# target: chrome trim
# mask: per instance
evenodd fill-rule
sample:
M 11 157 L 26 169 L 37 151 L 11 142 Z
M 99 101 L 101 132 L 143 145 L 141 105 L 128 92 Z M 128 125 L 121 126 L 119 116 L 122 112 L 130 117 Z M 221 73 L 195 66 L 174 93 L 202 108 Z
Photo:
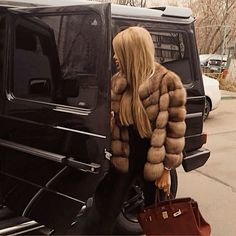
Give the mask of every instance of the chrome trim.
M 15 97 L 13 93 L 11 92 L 7 92 L 6 94 L 6 98 L 10 101 L 14 100 L 18 102 L 27 102 L 32 103 L 32 102 L 36 104 L 42 104 L 52 107 L 50 106 L 54 106 L 56 107 L 51 110 L 62 112 L 75 114 L 80 115 L 88 115 L 91 113 L 92 109 L 86 109 L 73 106 L 57 104 L 49 102 L 45 102 L 32 99 L 23 98 Z
M 207 149 L 202 150 L 204 149 L 198 149 L 198 151 L 201 151 L 196 153 L 195 151 L 194 153 L 190 155 L 184 156 L 184 160 L 187 160 L 197 156 L 200 156 L 205 154 L 209 154 L 211 152 Z
M 203 113 L 201 112 L 198 112 L 194 113 L 186 114 L 186 119 L 196 118 L 199 117 L 203 117 Z
M 82 162 L 79 161 L 74 159 L 70 157 L 66 159 L 66 164 L 68 164 L 70 166 L 80 170 L 80 171 L 87 172 L 95 174 L 100 173 L 98 172 L 101 167 L 101 165 L 96 163 L 89 163 L 89 164 Z
M 92 133 L 79 130 L 72 129 L 59 126 L 53 126 L 53 127 L 58 129 L 72 132 L 82 134 L 91 136 L 101 138 L 106 139 L 106 136 L 104 135 L 96 134 Z
M 67 113 L 79 115 L 87 116 L 92 112 L 86 111 L 79 111 L 74 109 L 74 110 L 66 108 L 58 107 L 52 109 L 54 110 L 54 111 Z
M 44 225 L 40 225 L 40 226 L 33 227 L 22 231 L 16 233 L 10 234 L 10 236 L 23 235 L 26 233 L 36 230 L 41 229 L 46 227 Z
M 40 226 L 38 225 L 40 224 L 35 221 L 29 221 L 27 222 L 22 223 L 18 225 L 17 225 L 2 229 L 0 229 L 0 235 L 14 235 L 14 231 L 17 231 L 22 230 L 26 228 L 36 226 Z
M 68 157 L 61 155 L 42 150 L 24 145 L 20 144 L 14 142 L 1 139 L 0 140 L 0 146 L 2 146 L 8 148 L 25 153 L 32 155 L 49 160 L 59 163 L 68 165 L 75 168 L 85 172 L 95 173 L 96 174 L 99 170 L 101 166 L 100 164 L 92 163 L 85 163 L 78 161 L 71 157 L 66 158 Z
M 187 97 L 187 101 L 190 100 L 196 100 L 203 99 L 204 98 L 205 100 L 205 95 L 200 95 L 202 96 L 190 97 L 191 96 Z
M 66 158 L 66 156 L 61 155 L 53 153 L 35 148 L 31 147 L 21 144 L 16 143 L 14 142 L 1 139 L 0 140 L 0 146 L 6 147 L 11 149 L 29 154 L 46 159 L 54 161 L 59 163 L 63 163 L 63 162 Z

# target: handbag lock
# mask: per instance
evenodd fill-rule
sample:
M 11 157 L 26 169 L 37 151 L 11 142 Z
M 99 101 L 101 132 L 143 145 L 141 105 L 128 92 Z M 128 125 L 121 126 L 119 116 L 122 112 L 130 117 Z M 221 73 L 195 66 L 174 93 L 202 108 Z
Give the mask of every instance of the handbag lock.
M 163 211 L 162 214 L 163 219 L 168 219 L 168 212 L 167 211 Z
M 182 214 L 181 210 L 179 209 L 177 212 L 173 213 L 173 217 L 176 217 Z

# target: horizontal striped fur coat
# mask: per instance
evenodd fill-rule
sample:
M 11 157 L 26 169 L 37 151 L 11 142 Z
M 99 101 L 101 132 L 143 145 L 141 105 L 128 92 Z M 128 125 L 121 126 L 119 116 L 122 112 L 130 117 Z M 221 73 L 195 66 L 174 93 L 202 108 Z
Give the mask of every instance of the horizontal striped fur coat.
M 168 70 L 157 62 L 156 64 L 155 71 L 152 77 L 141 84 L 139 91 L 139 95 L 151 123 L 154 124 L 153 131 L 150 142 L 151 144 L 147 154 L 147 160 L 144 169 L 144 175 L 145 179 L 152 181 L 156 180 L 161 176 L 165 166 L 169 168 L 177 168 L 182 162 L 182 153 L 185 143 L 184 137 L 186 128 L 185 121 L 186 112 L 185 108 L 186 98 L 186 92 L 179 77 L 173 72 Z M 128 128 L 120 125 L 119 118 L 119 111 L 121 98 L 127 86 L 127 82 L 126 79 L 118 74 L 113 76 L 111 84 L 111 109 L 115 115 L 115 123 L 112 129 L 112 147 L 111 145 L 112 155 L 111 162 L 117 169 L 123 172 L 128 172 L 129 164 L 129 141 Z

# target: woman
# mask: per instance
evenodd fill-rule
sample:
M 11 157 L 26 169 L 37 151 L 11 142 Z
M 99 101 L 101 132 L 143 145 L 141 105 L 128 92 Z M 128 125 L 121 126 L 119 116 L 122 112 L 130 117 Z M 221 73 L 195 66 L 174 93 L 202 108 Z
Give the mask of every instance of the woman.
M 184 147 L 185 121 L 184 123 L 186 112 L 185 107 L 186 97 L 186 93 L 179 77 L 155 61 L 154 54 L 155 50 L 151 36 L 147 30 L 141 27 L 131 27 L 117 34 L 113 41 L 114 57 L 119 72 L 112 77 L 111 86 L 111 108 L 113 116 L 111 121 L 112 143 L 112 156 L 111 161 L 112 165 L 111 169 L 99 185 L 96 191 L 92 208 L 87 213 L 77 224 L 77 233 L 86 234 L 111 234 L 116 220 L 129 189 L 136 177 L 141 176 L 150 181 L 150 185 L 156 184 L 156 186 L 169 194 L 170 188 L 170 170 L 180 165 L 182 161 L 182 151 Z

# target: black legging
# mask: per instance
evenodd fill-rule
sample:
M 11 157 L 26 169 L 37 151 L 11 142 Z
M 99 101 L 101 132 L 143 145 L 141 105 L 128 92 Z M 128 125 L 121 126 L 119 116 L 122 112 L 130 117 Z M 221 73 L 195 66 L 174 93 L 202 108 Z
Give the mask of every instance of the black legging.
M 101 215 L 101 220 L 99 226 L 99 234 L 111 234 L 115 223 L 116 219 L 120 212 L 123 204 L 132 185 L 137 178 L 143 178 L 143 173 L 144 165 L 146 161 L 147 151 L 150 146 L 150 142 L 149 139 L 142 139 L 137 130 L 133 126 L 129 126 L 129 143 L 130 147 L 129 166 L 129 173 L 122 173 L 118 171 L 113 167 L 101 182 L 98 187 L 95 194 L 95 204 L 98 211 Z M 151 191 L 155 191 L 154 184 L 150 182 L 147 182 L 143 185 L 147 188 L 143 191 L 149 192 L 145 199 L 145 203 L 149 204 L 153 203 L 155 194 L 150 194 L 150 190 Z

